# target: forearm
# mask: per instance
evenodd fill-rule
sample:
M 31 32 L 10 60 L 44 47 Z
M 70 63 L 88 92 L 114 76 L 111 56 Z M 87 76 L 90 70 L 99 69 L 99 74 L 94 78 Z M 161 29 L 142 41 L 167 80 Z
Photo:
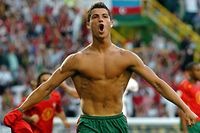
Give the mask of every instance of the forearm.
M 60 118 L 63 124 L 66 128 L 70 128 L 70 123 L 67 121 L 64 111 L 62 111 L 58 113 L 57 111 L 56 116 Z
M 22 112 L 23 112 L 30 108 L 34 105 L 38 103 L 51 93 L 52 90 L 50 86 L 44 83 L 45 84 L 43 84 L 31 93 L 27 98 L 21 105 L 20 107 L 19 107 Z
M 155 85 L 155 89 L 164 97 L 170 101 L 175 104 L 184 112 L 186 112 L 189 108 L 182 100 L 178 95 L 167 83 L 162 80 L 161 80 Z
M 60 118 L 62 121 L 63 122 L 67 120 L 66 117 L 65 113 L 63 112 L 65 111 L 60 111 L 62 112 L 57 113 L 59 112 L 56 112 L 56 116 Z
M 65 83 L 63 82 L 60 86 L 65 92 L 66 93 L 75 98 L 79 98 L 79 96 L 76 90 L 73 88 L 69 86 Z
M 75 98 L 80 98 L 77 92 L 73 90 L 65 90 L 65 92 L 69 94 L 71 96 Z
M 32 121 L 31 117 L 24 115 L 23 116 L 23 120 L 24 120 L 29 123 L 33 123 L 33 119 Z

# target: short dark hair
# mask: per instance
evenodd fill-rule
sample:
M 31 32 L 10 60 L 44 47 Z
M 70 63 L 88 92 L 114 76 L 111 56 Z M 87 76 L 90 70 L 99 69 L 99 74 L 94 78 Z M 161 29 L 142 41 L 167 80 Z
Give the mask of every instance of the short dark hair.
M 92 10 L 96 8 L 103 8 L 107 10 L 110 17 L 112 20 L 112 16 L 110 11 L 106 5 L 102 2 L 98 2 L 94 4 L 93 4 L 90 9 L 89 9 L 87 13 L 88 13 L 87 20 L 88 23 L 90 20 Z
M 44 75 L 52 75 L 52 73 L 48 72 L 44 72 L 40 73 L 37 79 L 37 88 L 41 83 L 41 77 Z
M 186 71 L 191 71 L 194 67 L 195 66 L 199 64 L 199 62 L 191 62 L 187 64 L 185 68 Z

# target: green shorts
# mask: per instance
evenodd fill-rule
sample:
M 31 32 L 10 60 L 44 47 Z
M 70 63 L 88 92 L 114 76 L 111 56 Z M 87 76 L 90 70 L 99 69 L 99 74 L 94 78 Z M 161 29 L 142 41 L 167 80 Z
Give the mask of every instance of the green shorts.
M 187 129 L 188 129 L 188 133 L 200 133 L 200 122 L 197 122 L 196 124 L 192 126 L 188 126 Z
M 81 115 L 77 124 L 77 133 L 128 133 L 128 126 L 126 117 L 122 114 L 124 113 L 120 113 L 119 115 L 109 116 L 97 116 Z

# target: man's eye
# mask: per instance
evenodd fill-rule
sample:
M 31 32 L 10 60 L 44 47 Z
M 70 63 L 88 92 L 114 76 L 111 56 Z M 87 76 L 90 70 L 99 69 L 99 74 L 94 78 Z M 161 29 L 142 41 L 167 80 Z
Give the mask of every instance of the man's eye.
M 97 16 L 95 15 L 93 16 L 91 17 L 93 18 L 97 18 Z

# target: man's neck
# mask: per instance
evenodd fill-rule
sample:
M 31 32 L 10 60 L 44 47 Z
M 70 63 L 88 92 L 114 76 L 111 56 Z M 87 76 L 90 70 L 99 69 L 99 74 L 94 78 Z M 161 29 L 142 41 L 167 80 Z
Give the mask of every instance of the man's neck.
M 92 44 L 92 47 L 98 50 L 99 51 L 103 51 L 109 48 L 112 44 L 111 40 L 109 39 L 103 39 L 102 41 L 94 40 Z
M 190 83 L 195 84 L 197 83 L 197 80 L 193 79 L 194 78 L 190 78 L 188 79 Z

